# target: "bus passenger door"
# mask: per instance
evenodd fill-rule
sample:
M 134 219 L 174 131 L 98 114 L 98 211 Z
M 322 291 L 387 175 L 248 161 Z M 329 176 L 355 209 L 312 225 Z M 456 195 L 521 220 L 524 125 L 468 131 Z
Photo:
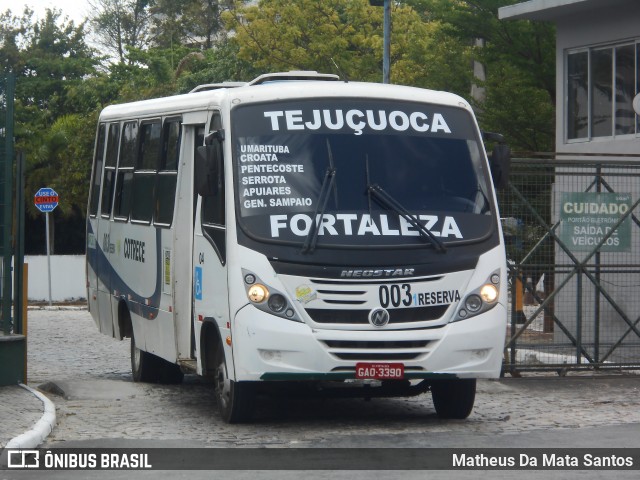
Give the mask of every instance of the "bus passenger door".
M 104 165 L 104 169 L 100 199 L 100 208 L 97 214 L 97 227 L 95 232 L 96 244 L 97 305 L 99 313 L 99 330 L 104 334 L 114 336 L 113 323 L 112 296 L 112 278 L 114 274 L 114 267 L 113 262 L 116 255 L 116 243 L 111 234 L 112 216 L 120 136 L 120 124 L 115 122 L 108 125 L 106 140 L 106 147 Z
M 92 172 L 87 221 L 86 242 L 86 264 L 87 298 L 90 311 L 99 328 L 98 307 L 98 298 L 99 264 L 100 256 L 98 250 L 100 247 L 98 240 L 98 212 L 103 172 L 106 131 L 106 124 L 100 123 L 98 127 L 97 137 L 94 155 Z
M 173 281 L 174 287 L 173 296 L 176 343 L 178 358 L 183 360 L 193 358 L 193 259 L 193 242 L 194 228 L 193 221 L 195 213 L 193 186 L 193 161 L 196 146 L 202 144 L 204 135 L 204 123 L 206 119 L 206 112 L 194 112 L 183 116 L 182 133 L 178 171 L 178 184 L 176 190 L 174 223 L 172 229 L 174 234 L 173 257 Z
M 220 169 L 216 180 L 218 185 L 216 195 L 198 196 L 195 221 L 194 252 L 193 260 L 194 270 L 194 297 L 195 315 L 198 320 L 214 319 L 218 326 L 223 340 L 228 334 L 229 310 L 227 276 L 225 209 L 224 168 Z M 214 113 L 208 133 L 221 129 L 220 114 Z M 212 141 L 221 141 L 216 138 Z

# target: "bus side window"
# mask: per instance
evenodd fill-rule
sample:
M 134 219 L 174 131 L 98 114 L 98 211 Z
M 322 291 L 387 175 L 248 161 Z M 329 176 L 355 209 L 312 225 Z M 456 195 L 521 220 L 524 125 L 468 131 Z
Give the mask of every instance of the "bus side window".
M 137 121 L 124 123 L 120 146 L 120 159 L 117 172 L 114 211 L 114 218 L 121 220 L 127 220 L 129 216 L 131 205 L 134 166 L 137 158 L 138 144 L 138 126 Z
M 198 147 L 204 145 L 205 132 L 205 128 L 203 124 L 203 126 L 198 126 L 196 130 L 196 134 L 194 138 L 194 143 L 193 148 L 194 154 Z M 196 217 L 196 208 L 198 195 L 194 190 L 193 195 L 193 225 L 195 225 Z M 195 178 L 194 180 L 194 186 L 195 184 Z
M 132 200 L 131 209 L 131 220 L 150 223 L 153 214 L 154 206 L 154 188 L 162 144 L 162 127 L 159 119 L 151 123 L 143 123 L 140 127 L 140 141 L 139 152 L 133 177 L 133 184 L 131 196 Z
M 102 189 L 101 204 L 101 215 L 106 218 L 111 215 L 116 169 L 118 154 L 118 150 L 120 126 L 117 122 L 109 125 L 106 154 L 105 155 L 105 171 Z
M 203 197 L 202 204 L 202 212 L 201 219 L 203 225 L 225 226 L 224 189 L 224 183 L 220 186 L 222 187 L 215 196 Z M 224 171 L 220 174 L 224 175 Z
M 203 225 L 215 225 L 225 227 L 224 181 L 222 181 L 217 195 L 209 197 L 203 197 L 202 206 L 202 214 L 201 219 Z M 215 112 L 212 117 L 209 131 L 212 132 L 222 129 L 221 116 L 219 112 Z M 221 178 L 224 179 L 224 160 L 221 163 L 222 170 L 220 173 Z M 220 140 L 212 140 L 216 142 Z
M 223 265 L 226 261 L 225 220 L 225 199 L 224 176 L 224 161 L 222 161 L 220 175 L 222 179 L 217 194 L 213 196 L 202 197 L 201 212 L 201 220 L 203 231 L 205 235 L 213 245 L 219 256 Z M 211 120 L 210 131 L 216 131 L 222 129 L 221 115 L 216 111 Z
M 155 223 L 164 226 L 170 226 L 173 220 L 180 148 L 181 136 L 181 125 L 180 120 L 166 120 L 164 124 L 163 132 L 162 153 L 160 163 L 160 168 L 156 177 L 155 199 L 154 202 L 155 207 L 154 218 Z
M 100 190 L 102 175 L 104 156 L 104 151 L 106 131 L 106 125 L 102 123 L 98 126 L 98 131 L 93 163 L 89 209 L 89 216 L 95 218 L 97 214 L 100 195 Z

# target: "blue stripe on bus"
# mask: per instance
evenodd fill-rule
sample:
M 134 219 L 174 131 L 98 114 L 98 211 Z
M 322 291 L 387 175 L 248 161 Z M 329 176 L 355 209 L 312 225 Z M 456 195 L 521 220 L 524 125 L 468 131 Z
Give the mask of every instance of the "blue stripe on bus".
M 161 229 L 156 228 L 156 283 L 155 290 L 151 297 L 144 297 L 136 293 L 117 273 L 109 261 L 106 255 L 103 251 L 97 237 L 92 230 L 92 225 L 88 221 L 88 235 L 93 234 L 96 239 L 95 249 L 91 249 L 87 248 L 88 254 L 88 263 L 96 273 L 99 281 L 106 285 L 109 290 L 109 294 L 115 296 L 112 292 L 117 291 L 119 295 L 115 298 L 126 300 L 129 311 L 143 317 L 149 319 L 151 315 L 155 318 L 159 309 L 162 287 L 162 263 L 161 240 Z M 145 304 L 147 300 L 149 305 Z

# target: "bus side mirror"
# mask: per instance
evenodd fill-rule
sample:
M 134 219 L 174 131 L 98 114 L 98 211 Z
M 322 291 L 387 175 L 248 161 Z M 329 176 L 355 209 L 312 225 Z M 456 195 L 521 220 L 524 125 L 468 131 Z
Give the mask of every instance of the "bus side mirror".
M 218 142 L 214 142 L 210 145 L 196 147 L 195 168 L 194 176 L 196 193 L 204 197 L 215 196 L 219 192 L 221 180 L 222 145 Z
M 508 184 L 510 170 L 511 154 L 510 147 L 505 144 L 496 144 L 489 158 L 489 163 L 493 180 L 494 186 L 497 189 L 505 189 Z

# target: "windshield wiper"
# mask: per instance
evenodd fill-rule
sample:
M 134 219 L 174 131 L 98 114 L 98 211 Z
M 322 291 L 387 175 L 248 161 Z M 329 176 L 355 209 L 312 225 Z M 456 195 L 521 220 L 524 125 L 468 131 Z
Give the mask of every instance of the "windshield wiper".
M 446 253 L 446 248 L 442 242 L 431 232 L 426 228 L 413 216 L 396 200 L 387 193 L 382 187 L 377 184 L 369 184 L 367 187 L 367 191 L 383 206 L 396 212 L 416 229 L 422 237 L 427 238 L 438 252 L 442 253 Z
M 316 247 L 319 230 L 319 226 L 322 222 L 325 210 L 330 196 L 329 194 L 334 187 L 335 182 L 336 170 L 334 167 L 332 153 L 328 139 L 327 138 L 328 159 L 329 163 L 323 180 L 318 198 L 315 212 L 312 218 L 311 227 L 303 244 L 302 253 L 313 253 Z M 337 192 L 334 192 L 336 202 L 337 204 Z

